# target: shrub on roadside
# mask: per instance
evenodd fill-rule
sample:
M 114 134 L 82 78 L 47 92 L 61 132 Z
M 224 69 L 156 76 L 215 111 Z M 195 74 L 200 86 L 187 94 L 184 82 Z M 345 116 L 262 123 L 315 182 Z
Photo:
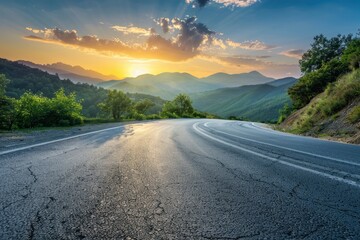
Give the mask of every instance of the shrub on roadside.
M 349 113 L 348 118 L 349 121 L 354 124 L 360 121 L 360 106 L 357 106 Z

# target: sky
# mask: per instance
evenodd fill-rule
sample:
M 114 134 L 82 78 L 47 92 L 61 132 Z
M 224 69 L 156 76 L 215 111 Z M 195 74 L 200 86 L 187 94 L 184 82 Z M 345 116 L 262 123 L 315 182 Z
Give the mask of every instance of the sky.
M 265 75 L 278 78 L 290 76 L 300 77 L 298 62 L 304 52 L 309 48 L 314 36 L 321 34 L 330 37 L 340 34 L 357 33 L 360 26 L 360 0 L 172 0 L 27 0 L 0 0 L 0 57 L 12 60 L 25 60 L 41 64 L 49 64 L 59 62 L 72 65 L 78 65 L 108 75 L 113 75 L 119 78 L 132 77 L 147 73 L 154 74 L 165 72 L 186 72 L 201 78 L 219 72 L 223 72 L 231 74 L 258 71 Z

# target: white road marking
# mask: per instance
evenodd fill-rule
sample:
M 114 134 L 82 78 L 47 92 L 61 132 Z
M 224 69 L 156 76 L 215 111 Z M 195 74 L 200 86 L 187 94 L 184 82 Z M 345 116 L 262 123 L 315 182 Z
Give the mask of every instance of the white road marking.
M 321 155 L 307 152 L 290 148 L 285 147 L 272 144 L 255 140 L 238 136 L 221 131 L 210 128 L 208 124 L 210 122 L 208 122 L 204 124 L 204 126 L 209 128 L 213 131 L 226 135 L 236 138 L 248 141 L 265 145 L 282 149 L 303 154 L 310 156 L 317 157 L 329 160 L 355 166 L 360 167 L 360 163 L 357 163 L 339 159 Z
M 203 130 L 198 127 L 199 123 L 195 123 L 194 125 L 193 123 L 193 129 L 197 132 L 213 140 L 223 144 L 234 148 L 257 156 L 265 159 L 285 165 L 292 167 L 312 173 L 320 176 L 328 178 L 332 180 L 338 181 L 346 184 L 360 188 L 360 184 L 354 181 L 335 176 L 322 172 L 316 170 L 301 166 L 291 163 L 284 161 L 259 153 L 253 151 L 236 145 L 222 140 L 214 137 L 208 134 Z
M 80 137 L 98 133 L 108 131 L 117 129 L 124 128 L 124 126 L 118 126 L 120 127 L 115 127 L 99 130 L 86 133 L 73 136 L 59 139 L 54 140 L 40 143 L 22 147 L 9 150 L 0 152 L 0 156 L 3 155 L 29 149 L 36 147 L 42 146 L 54 143 L 68 140 Z

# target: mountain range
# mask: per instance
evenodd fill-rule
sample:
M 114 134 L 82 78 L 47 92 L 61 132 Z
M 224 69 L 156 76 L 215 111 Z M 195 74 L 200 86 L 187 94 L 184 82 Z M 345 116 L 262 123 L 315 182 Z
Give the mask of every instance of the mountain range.
M 22 60 L 17 61 L 17 62 L 24 65 L 32 68 L 36 68 L 47 72 L 51 74 L 58 74 L 61 79 L 69 79 L 76 83 L 81 83 L 96 84 L 107 80 L 116 79 L 116 76 L 110 75 L 104 75 L 95 71 L 86 69 L 80 66 L 73 66 L 65 64 L 60 62 L 51 64 L 44 64 L 44 65 Z
M 128 78 L 121 80 L 115 80 L 98 83 L 97 85 L 106 89 L 117 89 L 126 92 L 135 93 L 135 92 L 157 96 L 170 100 L 180 93 L 185 93 L 189 94 L 213 90 L 221 88 L 237 87 L 247 85 L 251 85 L 262 84 L 274 81 L 275 79 L 267 77 L 255 71 L 249 73 L 235 74 L 218 73 L 204 78 L 199 78 L 187 73 L 162 73 L 158 75 L 145 74 L 134 78 Z
M 190 94 L 193 104 L 195 108 L 205 112 L 209 112 L 224 117 L 229 117 L 231 116 L 240 117 L 254 121 L 276 121 L 278 117 L 280 109 L 286 104 L 292 104 L 287 93 L 288 88 L 292 86 L 297 80 L 291 77 L 277 80 L 265 84 L 249 85 L 231 88 L 224 88 L 200 93 Z
M 96 85 L 109 89 L 115 89 L 132 93 L 136 92 L 146 94 L 157 96 L 168 100 L 173 99 L 178 93 L 185 93 L 189 94 L 193 102 L 194 107 L 200 111 L 207 112 L 223 117 L 235 116 L 256 121 L 276 121 L 279 115 L 279 110 L 286 104 L 291 104 L 287 91 L 297 80 L 291 77 L 276 80 L 265 76 L 258 72 L 254 71 L 249 73 L 235 74 L 218 73 L 204 78 L 197 78 L 187 73 L 164 73 L 157 75 L 146 74 L 135 78 L 128 78 L 120 81 L 116 80 L 103 82 Z
M 186 93 L 190 96 L 196 109 L 223 117 L 233 116 L 246 118 L 255 121 L 275 121 L 278 117 L 280 109 L 286 104 L 290 104 L 290 99 L 287 93 L 288 88 L 292 86 L 297 80 L 291 77 L 276 80 L 272 78 L 267 77 L 256 71 L 239 74 L 235 74 L 217 73 L 207 77 L 199 78 L 187 73 L 162 73 L 158 75 L 145 74 L 134 78 L 127 78 L 120 80 L 104 80 L 115 76 L 106 76 L 99 73 L 76 66 L 76 67 L 60 63 L 45 65 L 35 64 L 30 62 L 20 61 L 16 61 L 19 65 L 18 70 L 23 65 L 53 74 L 57 74 L 62 79 L 69 79 L 73 82 L 87 83 L 99 87 L 107 89 L 115 89 L 130 93 L 137 93 L 155 96 L 166 100 L 170 100 L 180 93 Z M 32 89 L 32 84 L 28 84 L 26 89 L 39 91 L 37 86 Z M 20 71 L 28 71 L 25 68 Z M 36 86 L 41 85 L 40 81 Z M 15 87 L 12 92 L 16 91 Z

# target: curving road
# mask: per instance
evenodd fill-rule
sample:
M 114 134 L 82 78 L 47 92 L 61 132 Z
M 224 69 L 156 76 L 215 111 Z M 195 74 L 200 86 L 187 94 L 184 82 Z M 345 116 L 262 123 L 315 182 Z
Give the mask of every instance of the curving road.
M 255 123 L 215 120 L 168 120 L 120 125 L 118 127 L 61 139 L 53 139 L 30 146 L 0 152 L 0 239 L 265 239 L 360 239 L 360 146 L 332 142 L 280 133 Z

